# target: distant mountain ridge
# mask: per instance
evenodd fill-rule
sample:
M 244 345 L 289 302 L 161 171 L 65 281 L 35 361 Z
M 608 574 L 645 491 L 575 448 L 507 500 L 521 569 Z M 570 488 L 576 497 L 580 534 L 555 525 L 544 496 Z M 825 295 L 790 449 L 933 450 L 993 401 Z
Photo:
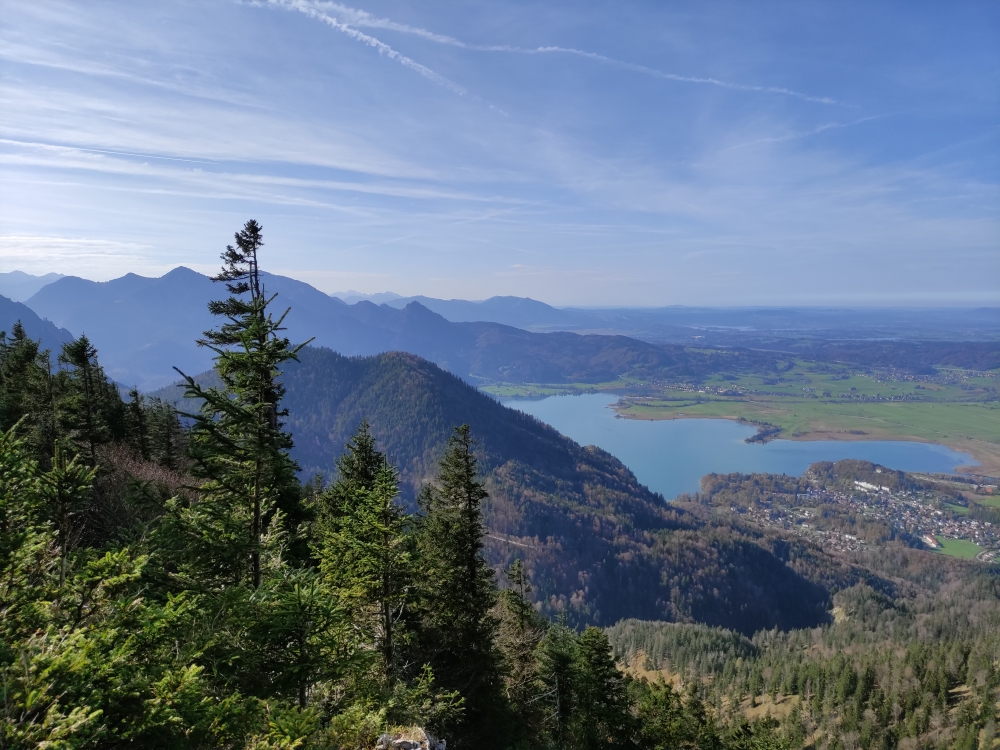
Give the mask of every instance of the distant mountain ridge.
M 454 299 L 448 300 L 435 299 L 423 296 L 401 297 L 386 302 L 390 307 L 402 308 L 412 302 L 417 302 L 427 308 L 453 322 L 494 322 L 525 329 L 565 326 L 580 327 L 584 322 L 580 315 L 571 311 L 561 310 L 534 299 L 510 296 L 497 296 L 481 301 L 471 301 Z
M 26 273 L 18 270 L 0 273 L 0 295 L 5 297 L 15 302 L 24 302 L 44 286 L 63 277 L 60 273 L 49 273 L 39 276 Z
M 367 294 L 351 290 L 344 292 L 335 292 L 330 294 L 330 296 L 339 299 L 347 304 L 354 304 L 361 301 L 368 301 L 377 304 L 383 304 L 395 300 L 401 299 L 401 295 L 391 292 L 387 292 Z
M 719 310 L 684 308 L 657 311 L 629 310 L 561 310 L 528 298 L 497 297 L 480 302 L 423 298 L 400 299 L 379 306 L 369 301 L 347 304 L 295 279 L 265 273 L 267 290 L 278 293 L 277 308 L 291 307 L 286 323 L 292 341 L 309 340 L 351 356 L 399 350 L 418 354 L 472 383 L 595 383 L 629 376 L 691 382 L 711 373 L 774 369 L 777 358 L 791 353 L 812 359 L 856 362 L 863 366 L 926 368 L 941 364 L 987 370 L 1000 360 L 1000 342 L 963 340 L 859 342 L 847 345 L 808 336 L 753 335 L 720 328 L 694 329 L 694 321 L 707 320 L 798 326 L 805 332 L 811 326 L 866 318 L 857 311 Z M 205 371 L 211 363 L 211 353 L 193 343 L 214 323 L 206 308 L 209 301 L 222 296 L 225 291 L 207 277 L 180 266 L 159 279 L 130 274 L 104 283 L 66 276 L 41 288 L 25 303 L 39 315 L 76 335 L 86 333 L 97 347 L 108 374 L 118 382 L 148 390 L 174 381 L 174 366 L 188 373 Z M 953 314 L 976 323 L 966 334 L 989 330 L 990 309 Z M 687 345 L 651 341 L 672 336 L 688 341 Z M 687 327 L 664 327 L 664 319 L 686 321 Z M 907 321 L 907 311 L 896 311 L 887 318 Z M 636 328 L 634 337 L 614 333 L 632 326 Z M 532 321 L 549 321 L 544 325 L 527 326 Z
M 624 335 L 651 343 L 672 343 L 758 346 L 795 339 L 916 341 L 920 340 L 993 341 L 1000 339 L 1000 308 L 870 308 L 757 306 L 708 308 L 676 305 L 659 307 L 557 307 L 526 297 L 499 296 L 480 301 L 438 299 L 424 296 L 405 297 L 384 292 L 387 305 L 400 308 L 413 300 L 454 322 L 491 321 L 539 332 L 560 330 Z
M 4 296 L 0 296 L 0 330 L 11 336 L 14 325 L 20 321 L 27 335 L 32 339 L 40 341 L 42 348 L 50 350 L 53 355 L 53 362 L 59 353 L 63 344 L 73 340 L 73 335 L 68 331 L 55 325 L 49 321 L 41 318 L 32 310 L 22 303 L 11 300 Z
M 210 279 L 184 267 L 179 267 L 159 278 L 142 277 L 131 273 L 112 281 L 98 282 L 68 276 L 44 287 L 25 303 L 41 315 L 77 335 L 86 334 L 98 349 L 101 361 L 108 375 L 118 382 L 143 387 L 156 387 L 177 378 L 173 366 L 199 373 L 212 365 L 211 351 L 197 347 L 193 341 L 214 323 L 205 305 L 217 291 Z
M 309 340 L 348 355 L 369 355 L 393 350 L 415 353 L 472 382 L 602 382 L 632 372 L 667 377 L 692 377 L 728 354 L 692 353 L 679 346 L 658 346 L 621 336 L 578 335 L 566 332 L 534 333 L 494 322 L 452 322 L 413 300 L 400 309 L 364 301 L 349 306 L 301 281 L 265 273 L 265 285 L 269 293 L 277 293 L 276 309 L 292 308 L 285 322 L 292 341 Z M 187 373 L 204 372 L 211 364 L 211 351 L 193 343 L 215 322 L 206 307 L 209 301 L 224 295 L 224 289 L 206 277 L 182 266 L 156 279 L 130 274 L 108 282 L 95 282 L 68 276 L 42 288 L 26 303 L 38 313 L 78 335 L 86 332 L 98 349 L 107 372 L 116 381 L 150 390 L 176 380 L 175 366 Z

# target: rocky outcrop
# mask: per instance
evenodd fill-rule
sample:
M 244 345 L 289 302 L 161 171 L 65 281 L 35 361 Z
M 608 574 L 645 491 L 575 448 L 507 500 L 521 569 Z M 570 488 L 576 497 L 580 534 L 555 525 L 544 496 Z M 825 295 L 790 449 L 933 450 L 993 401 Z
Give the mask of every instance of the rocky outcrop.
M 411 727 L 394 732 L 382 734 L 378 739 L 376 745 L 376 750 L 446 750 L 446 740 L 435 738 L 420 727 Z

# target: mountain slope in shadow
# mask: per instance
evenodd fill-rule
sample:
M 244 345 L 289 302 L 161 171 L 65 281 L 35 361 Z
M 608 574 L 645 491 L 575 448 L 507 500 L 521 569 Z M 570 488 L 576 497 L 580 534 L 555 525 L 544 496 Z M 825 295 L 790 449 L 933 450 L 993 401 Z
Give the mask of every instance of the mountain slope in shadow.
M 16 323 L 21 322 L 26 333 L 30 338 L 41 342 L 41 348 L 51 350 L 53 363 L 61 350 L 62 344 L 73 340 L 73 336 L 69 331 L 58 327 L 48 320 L 41 319 L 32 309 L 21 303 L 0 295 L 0 330 L 10 336 Z
M 763 628 L 812 626 L 826 619 L 827 590 L 794 571 L 773 553 L 770 540 L 749 537 L 734 529 L 713 526 L 670 504 L 641 484 L 619 460 L 597 447 L 583 447 L 530 416 L 504 406 L 434 364 L 410 354 L 386 353 L 371 357 L 348 358 L 325 349 L 307 348 L 283 376 L 295 455 L 305 472 L 332 475 L 335 459 L 362 419 L 367 418 L 380 445 L 400 469 L 405 498 L 410 502 L 420 486 L 431 478 L 454 424 L 469 423 L 477 439 L 482 473 L 487 476 L 490 498 L 484 514 L 489 533 L 486 550 L 491 563 L 500 568 L 521 557 L 531 571 L 537 607 L 551 616 L 565 610 L 571 622 L 609 624 L 624 617 L 700 621 L 750 632 Z

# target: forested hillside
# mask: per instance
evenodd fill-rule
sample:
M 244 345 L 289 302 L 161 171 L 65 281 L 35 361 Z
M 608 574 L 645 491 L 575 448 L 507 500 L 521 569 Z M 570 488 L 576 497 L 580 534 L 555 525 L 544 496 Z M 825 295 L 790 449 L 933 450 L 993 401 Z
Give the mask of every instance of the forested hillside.
M 897 547 L 866 555 L 863 562 L 892 576 L 897 585 L 892 596 L 861 583 L 835 594 L 836 622 L 817 629 L 757 632 L 751 639 L 729 630 L 656 622 L 624 621 L 607 630 L 617 658 L 642 673 L 659 672 L 676 681 L 703 684 L 702 698 L 726 721 L 748 716 L 770 716 L 791 748 L 870 748 L 921 747 L 989 750 L 997 745 L 996 724 L 1000 687 L 1000 571 Z
M 486 555 L 498 571 L 520 557 L 533 579 L 532 599 L 546 616 L 565 615 L 570 623 L 609 624 L 624 616 L 707 622 L 753 632 L 758 628 L 803 626 L 825 621 L 830 577 L 821 577 L 822 555 L 797 571 L 788 565 L 787 551 L 779 558 L 771 541 L 685 512 L 642 486 L 622 463 L 597 447 L 582 447 L 533 418 L 502 405 L 433 364 L 412 355 L 392 353 L 366 358 L 348 358 L 325 349 L 304 348 L 283 372 L 289 428 L 296 442 L 292 451 L 307 478 L 317 473 L 334 478 L 336 457 L 363 418 L 368 421 L 378 445 L 400 469 L 402 498 L 410 503 L 430 476 L 455 424 L 473 424 L 478 441 L 477 450 L 491 495 L 482 508 L 487 529 Z M 158 390 L 156 395 L 179 405 L 180 388 Z
M 670 681 L 703 684 L 702 697 L 726 720 L 769 715 L 791 748 L 883 748 L 906 747 L 989 749 L 997 745 L 996 724 L 1000 695 L 1000 565 L 972 562 L 925 550 L 927 537 L 911 526 L 973 519 L 987 531 L 997 520 L 993 506 L 975 504 L 959 491 L 963 484 L 907 474 L 862 460 L 814 463 L 802 477 L 761 474 L 708 475 L 702 480 L 702 493 L 681 498 L 682 507 L 739 525 L 747 534 L 775 535 L 783 545 L 811 539 L 832 553 L 817 570 L 841 571 L 826 584 L 832 589 L 833 621 L 816 628 L 760 631 L 748 636 L 732 629 L 632 620 L 620 622 L 607 630 L 617 657 L 637 674 L 661 673 Z

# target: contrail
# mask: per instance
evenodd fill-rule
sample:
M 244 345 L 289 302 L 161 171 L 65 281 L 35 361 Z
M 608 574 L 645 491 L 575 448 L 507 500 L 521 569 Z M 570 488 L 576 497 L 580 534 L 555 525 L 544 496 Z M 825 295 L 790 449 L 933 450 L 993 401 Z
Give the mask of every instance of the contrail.
M 843 123 L 828 123 L 817 127 L 807 131 L 792 133 L 780 136 L 766 137 L 728 147 L 729 148 L 722 149 L 721 153 L 765 143 L 776 143 L 808 137 L 819 134 L 827 130 L 845 128 L 850 127 L 874 120 L 881 119 L 889 115 L 874 115 Z
M 384 29 L 417 36 L 437 43 L 468 50 L 490 52 L 505 52 L 519 54 L 561 54 L 574 55 L 635 72 L 670 81 L 710 85 L 735 90 L 788 96 L 823 105 L 847 105 L 830 97 L 818 97 L 782 87 L 752 85 L 729 82 L 710 77 L 686 76 L 668 72 L 642 65 L 612 58 L 598 53 L 572 48 L 556 46 L 545 46 L 530 48 L 507 45 L 481 45 L 467 43 L 453 37 L 435 33 L 425 29 L 395 22 L 386 18 L 378 18 L 363 10 L 353 8 L 334 2 L 317 0 L 269 0 L 284 5 L 294 3 L 297 9 L 310 8 L 314 13 L 323 10 L 335 12 L 346 21 L 344 28 L 350 28 L 347 24 L 362 27 Z
M 310 3 L 306 0 L 266 0 L 269 4 L 295 10 L 320 21 L 375 49 L 381 54 L 415 71 L 435 83 L 455 93 L 463 96 L 467 94 L 466 89 L 414 60 L 400 53 L 387 44 L 372 36 L 363 33 L 321 10 L 321 7 L 335 10 L 340 7 L 333 4 Z

